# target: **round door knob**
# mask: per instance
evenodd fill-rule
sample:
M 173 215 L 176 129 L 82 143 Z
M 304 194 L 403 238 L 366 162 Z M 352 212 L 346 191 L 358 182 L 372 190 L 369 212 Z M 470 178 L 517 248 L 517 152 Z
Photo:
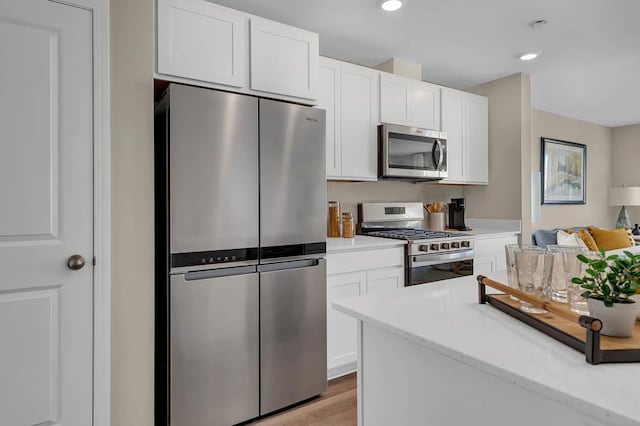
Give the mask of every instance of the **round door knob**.
M 83 256 L 76 254 L 77 255 L 72 255 L 68 260 L 67 265 L 69 269 L 74 270 L 79 270 L 83 268 L 85 264 L 85 260 Z

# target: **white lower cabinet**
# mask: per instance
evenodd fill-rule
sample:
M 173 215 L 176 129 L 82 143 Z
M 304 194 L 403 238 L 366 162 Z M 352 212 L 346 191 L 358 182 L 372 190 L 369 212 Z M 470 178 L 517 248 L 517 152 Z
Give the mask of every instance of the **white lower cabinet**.
M 381 293 L 399 288 L 404 286 L 404 247 L 344 253 L 330 253 L 327 257 L 327 346 L 328 378 L 333 378 L 356 371 L 357 349 L 357 321 L 353 318 L 334 310 L 331 305 L 333 301 L 366 294 Z
M 328 288 L 327 299 L 328 303 L 327 310 L 327 351 L 328 373 L 329 377 L 341 375 L 354 370 L 357 354 L 357 323 L 353 318 L 334 310 L 331 305 L 333 301 L 361 295 L 366 287 L 366 272 L 331 275 L 327 280 Z M 343 370 L 346 365 L 346 371 Z
M 517 235 L 506 236 L 476 238 L 474 245 L 474 275 L 489 273 L 506 270 L 506 262 L 505 245 L 510 244 L 515 244 L 519 241 Z

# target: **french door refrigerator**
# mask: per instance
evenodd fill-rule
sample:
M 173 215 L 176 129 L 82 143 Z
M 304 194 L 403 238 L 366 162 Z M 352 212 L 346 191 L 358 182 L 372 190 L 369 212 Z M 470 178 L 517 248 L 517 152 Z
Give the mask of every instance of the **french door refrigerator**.
M 326 253 L 325 111 L 314 108 L 171 83 L 156 109 L 156 423 L 178 426 L 227 425 L 249 420 L 325 392 L 326 388 Z

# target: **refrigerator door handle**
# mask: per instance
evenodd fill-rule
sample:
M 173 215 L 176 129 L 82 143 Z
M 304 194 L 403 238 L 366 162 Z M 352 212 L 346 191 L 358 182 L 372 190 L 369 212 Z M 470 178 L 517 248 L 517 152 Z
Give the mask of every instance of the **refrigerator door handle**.
M 318 266 L 321 261 L 324 261 L 324 259 L 317 259 L 310 259 L 295 261 L 289 261 L 285 262 L 273 263 L 262 265 L 258 265 L 258 272 L 268 272 L 288 270 L 295 269 Z
M 214 278 L 229 277 L 233 276 L 250 274 L 256 272 L 256 266 L 249 266 L 247 267 L 238 267 L 223 269 L 215 269 L 200 271 L 188 272 L 184 274 L 185 281 L 190 281 Z

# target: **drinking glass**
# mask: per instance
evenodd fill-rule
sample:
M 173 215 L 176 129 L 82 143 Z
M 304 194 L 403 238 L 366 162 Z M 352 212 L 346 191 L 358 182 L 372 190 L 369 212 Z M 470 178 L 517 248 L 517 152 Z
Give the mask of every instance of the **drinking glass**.
M 549 299 L 547 290 L 552 267 L 553 257 L 551 253 L 541 248 L 517 248 L 515 252 L 516 267 L 518 272 L 518 284 L 520 291 L 548 300 Z M 546 313 L 546 310 L 537 308 L 532 305 L 521 300 L 520 303 L 520 309 L 524 312 L 535 314 L 539 314 Z
M 518 282 L 518 272 L 516 267 L 515 258 L 515 251 L 518 249 L 539 249 L 535 246 L 530 245 L 510 244 L 505 245 L 505 250 L 507 270 L 508 282 L 509 286 L 515 289 L 519 289 Z M 510 294 L 510 298 L 515 301 L 519 301 L 520 300 L 516 297 Z
M 577 246 L 549 245 L 548 244 L 547 249 L 553 255 L 552 265 L 552 269 L 548 292 L 550 295 L 552 300 L 561 303 L 568 303 L 568 296 L 567 296 L 571 278 L 568 278 L 564 268 L 565 258 L 565 252 L 576 256 L 579 254 L 589 252 L 585 249 Z
M 575 284 L 571 282 L 572 278 L 576 277 L 580 278 L 584 277 L 587 266 L 577 258 L 578 254 L 582 254 L 588 257 L 592 255 L 588 250 L 579 248 L 573 251 L 566 251 L 562 253 L 563 267 L 568 288 L 567 295 L 568 303 L 570 310 L 581 315 L 589 315 L 589 311 L 586 299 L 584 299 L 581 295 L 584 291 L 579 284 Z

